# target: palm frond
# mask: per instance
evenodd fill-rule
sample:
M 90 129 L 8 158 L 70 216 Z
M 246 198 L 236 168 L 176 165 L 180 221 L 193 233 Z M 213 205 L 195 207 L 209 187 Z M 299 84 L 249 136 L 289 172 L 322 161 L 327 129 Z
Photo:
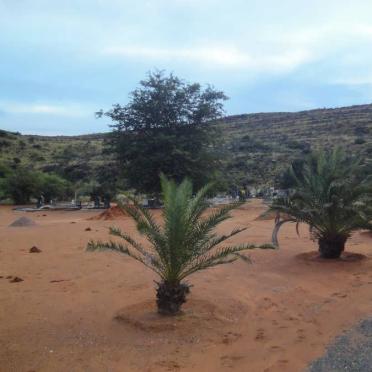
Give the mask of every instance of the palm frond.
M 233 229 L 230 233 L 223 235 L 217 235 L 215 229 L 219 224 L 231 217 L 230 212 L 242 203 L 235 203 L 218 208 L 211 212 L 207 211 L 208 207 L 207 197 L 212 185 L 207 185 L 198 191 L 194 197 L 192 193 L 192 183 L 186 179 L 178 185 L 162 175 L 161 179 L 164 207 L 162 212 L 163 224 L 158 224 L 150 211 L 142 207 L 136 198 L 128 196 L 132 204 L 119 204 L 122 209 L 135 221 L 138 232 L 146 237 L 148 244 L 142 244 L 121 230 L 113 227 L 110 230 L 111 235 L 124 240 L 126 244 L 120 244 L 112 241 L 108 243 L 92 242 L 88 243 L 88 250 L 109 250 L 118 252 L 131 257 L 149 267 L 168 283 L 178 283 L 192 273 L 211 267 L 231 262 L 239 258 L 238 253 L 247 250 L 257 248 L 266 249 L 275 247 L 268 245 L 257 246 L 252 244 L 245 244 L 234 246 L 221 247 L 222 243 L 247 229 L 247 227 Z
M 158 262 L 154 256 L 146 253 L 146 255 L 140 256 L 130 251 L 127 246 L 122 244 L 113 242 L 111 241 L 106 243 L 99 241 L 98 242 L 90 241 L 87 246 L 87 251 L 103 251 L 107 250 L 123 254 L 128 256 L 140 262 L 144 265 L 149 268 L 160 276 L 162 277 L 162 272 Z
M 337 148 L 329 153 L 324 152 L 313 153 L 305 164 L 301 174 L 292 174 L 296 182 L 288 197 L 275 200 L 270 208 L 280 215 L 290 216 L 284 219 L 276 219 L 272 238 L 275 245 L 278 245 L 277 235 L 281 226 L 287 222 L 294 222 L 298 232 L 298 224 L 303 223 L 309 225 L 313 237 L 318 238 L 337 235 L 347 237 L 354 231 L 368 226 L 372 216 L 368 206 L 372 203 L 372 188 L 371 177 L 367 176 L 361 179 L 361 163 L 358 157 L 350 158 L 341 149 Z
M 241 244 L 241 245 L 222 247 L 211 253 L 204 255 L 199 256 L 195 258 L 195 260 L 191 261 L 189 265 L 180 275 L 181 280 L 190 275 L 196 272 L 219 265 L 227 263 L 231 263 L 240 257 L 235 254 L 246 250 L 250 250 L 258 248 L 265 249 L 274 249 L 274 247 L 267 245 L 263 245 L 259 246 L 252 244 Z

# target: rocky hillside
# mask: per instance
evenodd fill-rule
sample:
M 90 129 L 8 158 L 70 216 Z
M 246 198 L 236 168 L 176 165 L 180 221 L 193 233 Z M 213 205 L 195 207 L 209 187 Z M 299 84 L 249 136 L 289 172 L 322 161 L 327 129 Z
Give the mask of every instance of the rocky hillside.
M 225 134 L 227 157 L 225 164 L 230 175 L 234 178 L 248 184 L 254 183 L 262 184 L 271 183 L 275 177 L 295 159 L 300 157 L 309 152 L 311 148 L 327 148 L 335 146 L 341 146 L 353 153 L 361 153 L 367 160 L 372 158 L 372 105 L 361 105 L 334 109 L 321 109 L 291 113 L 265 113 L 234 116 L 227 117 L 219 123 Z
M 215 124 L 222 128 L 225 142 L 222 149 L 224 153 L 224 168 L 231 183 L 246 184 L 270 185 L 289 163 L 309 152 L 311 148 L 342 146 L 352 153 L 360 152 L 368 161 L 372 161 L 372 104 L 332 109 L 321 109 L 291 113 L 265 113 L 229 116 Z M 102 153 L 105 134 L 96 134 L 70 137 L 64 136 L 49 137 L 24 135 L 0 131 L 0 160 L 12 165 L 19 163 L 47 171 L 55 171 L 74 181 L 92 179 L 110 160 L 109 156 Z

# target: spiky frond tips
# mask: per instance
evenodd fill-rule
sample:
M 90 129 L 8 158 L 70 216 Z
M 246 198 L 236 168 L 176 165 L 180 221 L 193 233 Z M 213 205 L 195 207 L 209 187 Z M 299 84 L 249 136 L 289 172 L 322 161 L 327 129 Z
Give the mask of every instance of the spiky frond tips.
M 110 234 L 125 241 L 123 244 L 112 241 L 108 243 L 96 242 L 91 242 L 87 245 L 89 250 L 97 250 L 101 249 L 115 251 L 131 257 L 144 264 L 158 274 L 164 282 L 176 284 L 195 272 L 219 265 L 231 262 L 238 258 L 237 253 L 245 250 L 257 248 L 268 249 L 274 247 L 270 245 L 257 246 L 250 244 L 223 247 L 222 243 L 247 228 L 238 228 L 225 235 L 218 235 L 215 231 L 216 226 L 230 217 L 230 212 L 240 204 L 236 203 L 222 207 L 212 212 L 208 211 L 207 195 L 213 185 L 209 184 L 201 189 L 193 196 L 192 183 L 186 179 L 179 185 L 162 175 L 161 182 L 164 206 L 163 211 L 163 224 L 159 225 L 149 210 L 141 206 L 135 198 L 131 198 L 132 204 L 120 205 L 136 223 L 138 232 L 145 236 L 149 244 L 145 245 L 141 244 L 132 237 L 117 228 L 110 228 Z

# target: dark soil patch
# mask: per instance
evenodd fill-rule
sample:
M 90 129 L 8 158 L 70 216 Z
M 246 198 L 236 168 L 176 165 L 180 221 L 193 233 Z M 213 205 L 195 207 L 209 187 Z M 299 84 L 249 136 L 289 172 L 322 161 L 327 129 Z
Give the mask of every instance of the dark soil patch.
M 29 252 L 32 253 L 38 253 L 42 252 L 42 250 L 35 246 L 34 246 L 30 248 Z

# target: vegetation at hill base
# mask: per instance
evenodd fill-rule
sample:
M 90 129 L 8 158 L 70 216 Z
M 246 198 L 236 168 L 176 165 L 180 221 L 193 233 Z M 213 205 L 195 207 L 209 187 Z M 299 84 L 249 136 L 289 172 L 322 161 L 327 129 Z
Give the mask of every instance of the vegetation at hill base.
M 3 165 L 2 164 L 0 172 L 0 198 L 3 199 L 9 198 L 16 204 L 25 204 L 29 203 L 31 198 L 38 199 L 42 197 L 44 202 L 48 203 L 55 199 L 66 200 L 67 197 L 73 194 L 72 185 L 66 180 L 54 173 L 46 173 L 36 170 L 32 170 L 19 166 L 17 166 L 14 170 Z

